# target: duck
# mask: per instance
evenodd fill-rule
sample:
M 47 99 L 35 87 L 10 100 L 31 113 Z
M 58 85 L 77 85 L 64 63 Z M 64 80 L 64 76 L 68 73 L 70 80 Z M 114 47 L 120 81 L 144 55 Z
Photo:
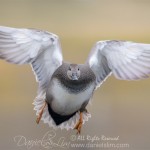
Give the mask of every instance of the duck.
M 110 40 L 98 41 L 93 47 L 85 63 L 83 64 L 76 64 L 64 61 L 63 58 L 61 44 L 58 36 L 50 32 L 37 29 L 19 28 L 0 26 L 0 59 L 5 60 L 10 63 L 19 65 L 28 64 L 31 66 L 36 78 L 36 81 L 39 83 L 38 88 L 37 95 L 33 103 L 35 112 L 37 116 L 36 123 L 39 124 L 40 120 L 47 124 L 55 129 L 75 129 L 80 135 L 83 124 L 88 121 L 91 115 L 86 108 L 92 98 L 95 91 L 109 76 L 113 74 L 117 79 L 124 80 L 138 80 L 148 78 L 150 73 L 150 44 L 131 42 L 132 41 Z

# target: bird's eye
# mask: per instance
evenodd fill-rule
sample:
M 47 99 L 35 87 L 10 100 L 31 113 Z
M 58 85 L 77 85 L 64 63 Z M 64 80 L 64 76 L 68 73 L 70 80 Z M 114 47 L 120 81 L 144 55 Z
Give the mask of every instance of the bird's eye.
M 79 67 L 78 70 L 79 72 Z
M 71 71 L 71 67 L 69 67 L 69 71 Z

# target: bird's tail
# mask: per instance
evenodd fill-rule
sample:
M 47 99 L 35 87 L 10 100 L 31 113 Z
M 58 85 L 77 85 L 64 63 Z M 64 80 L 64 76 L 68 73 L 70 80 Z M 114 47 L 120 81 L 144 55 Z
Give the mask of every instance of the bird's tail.
M 44 110 L 41 120 L 43 120 L 44 123 L 48 123 L 49 126 L 54 128 L 55 129 L 59 129 L 57 128 L 69 130 L 70 129 L 74 129 L 74 128 L 78 121 L 80 117 L 80 116 L 79 112 L 77 112 L 71 115 L 70 118 L 66 119 L 67 120 L 59 124 L 55 123 L 55 122 L 51 115 L 50 116 L 48 105 L 46 105 L 46 108 L 45 106 Z M 36 115 L 38 115 L 41 109 L 45 102 L 45 95 L 47 94 L 43 93 L 40 93 L 36 98 L 33 103 L 34 105 L 34 110 L 36 111 Z M 91 116 L 91 114 L 87 112 L 83 112 L 83 123 L 84 125 L 85 121 L 89 121 L 88 120 Z

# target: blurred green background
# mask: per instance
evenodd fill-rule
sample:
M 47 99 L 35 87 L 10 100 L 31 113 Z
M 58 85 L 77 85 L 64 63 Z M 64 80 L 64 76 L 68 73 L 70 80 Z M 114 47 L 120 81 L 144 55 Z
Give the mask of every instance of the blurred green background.
M 97 41 L 102 40 L 114 39 L 119 40 L 127 40 L 139 42 L 150 43 L 150 0 L 66 0 L 0 0 L 0 25 L 3 26 L 19 27 L 24 28 L 35 28 L 47 30 L 56 34 L 60 37 L 62 47 L 65 60 L 76 63 L 84 63 L 92 47 Z M 82 135 L 100 136 L 103 135 L 110 137 L 120 136 L 118 143 L 126 143 L 130 144 L 130 148 L 121 148 L 119 149 L 138 150 L 150 150 L 150 79 L 133 82 L 123 81 L 117 80 L 112 76 L 96 91 L 91 105 L 87 106 L 93 117 L 83 126 Z M 0 150 L 23 150 L 28 149 L 23 146 L 17 147 L 13 139 L 16 135 L 23 135 L 29 140 L 40 139 L 47 131 L 52 130 L 47 124 L 40 123 L 40 125 L 36 125 L 35 120 L 36 118 L 32 103 L 36 95 L 37 85 L 33 74 L 29 65 L 20 66 L 9 64 L 3 61 L 0 61 Z M 58 138 L 62 136 L 67 138 L 69 140 L 70 136 L 75 134 L 75 131 L 56 130 L 56 133 Z M 35 147 L 31 149 L 42 150 L 45 148 Z M 108 148 L 109 150 L 113 150 L 115 148 Z

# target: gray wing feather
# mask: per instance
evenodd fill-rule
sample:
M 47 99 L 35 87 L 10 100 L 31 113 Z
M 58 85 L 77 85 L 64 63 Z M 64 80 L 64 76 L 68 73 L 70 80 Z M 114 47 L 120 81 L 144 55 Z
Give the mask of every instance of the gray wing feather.
M 18 29 L 14 28 L 4 27 L 0 26 L 0 59 L 3 59 L 11 63 L 22 65 L 20 64 L 31 64 L 31 65 L 36 76 L 37 81 L 39 82 L 39 86 L 43 89 L 47 87 L 47 83 L 48 83 L 53 73 L 62 63 L 62 54 L 58 36 L 48 32 L 34 29 Z
M 97 86 L 100 86 L 107 77 L 112 73 L 113 73 L 116 78 L 123 80 L 137 80 L 145 78 L 148 78 L 150 73 L 150 44 L 146 44 L 130 42 L 126 41 L 100 41 L 96 43 L 91 52 L 87 61 L 87 62 L 93 71 L 95 73 L 96 77 Z

